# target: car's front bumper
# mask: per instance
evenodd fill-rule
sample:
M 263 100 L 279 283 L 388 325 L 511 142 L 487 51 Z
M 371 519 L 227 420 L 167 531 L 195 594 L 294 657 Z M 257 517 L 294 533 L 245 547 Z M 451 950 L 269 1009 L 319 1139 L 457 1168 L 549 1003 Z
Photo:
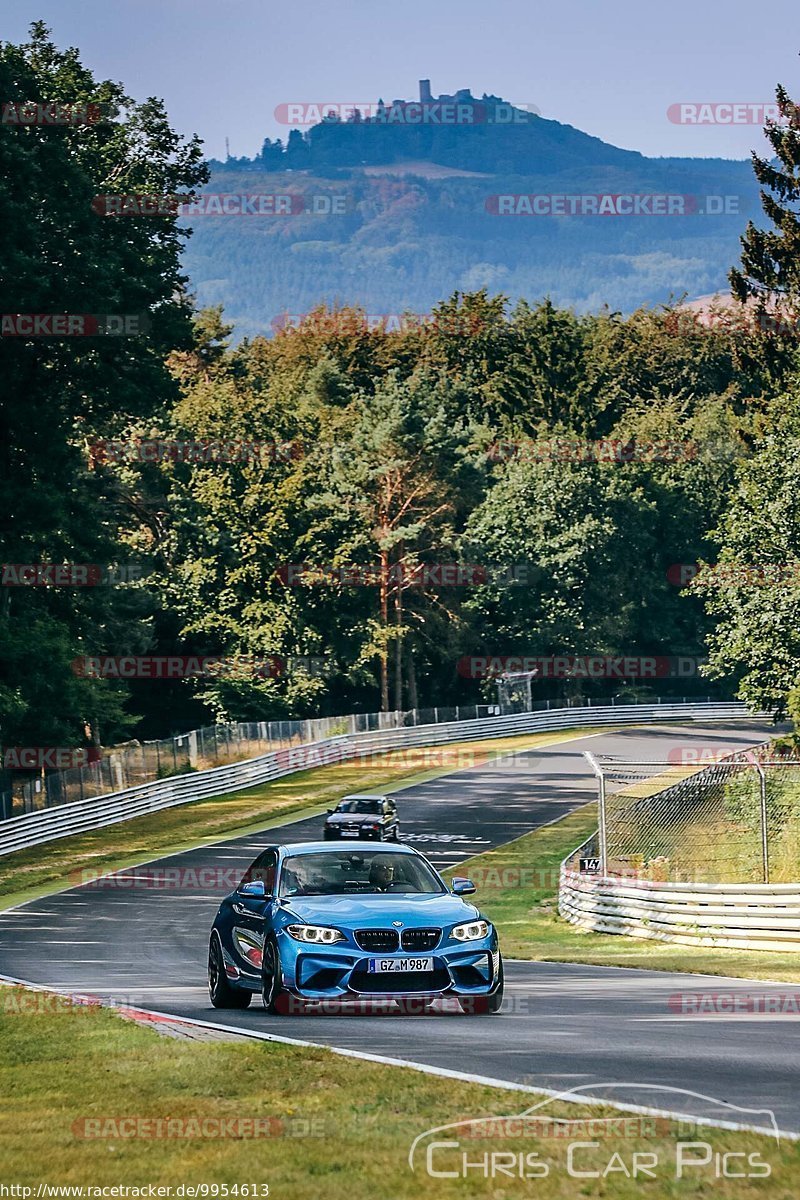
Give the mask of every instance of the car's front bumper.
M 489 937 L 473 943 L 448 944 L 431 951 L 413 955 L 408 951 L 378 955 L 347 946 L 313 947 L 297 943 L 285 933 L 278 937 L 283 975 L 282 987 L 293 995 L 310 1000 L 348 997 L 373 998 L 475 996 L 491 994 L 499 985 L 500 957 L 495 933 Z M 369 968 L 370 959 L 389 958 L 431 957 L 434 970 L 426 972 L 372 972 Z
M 380 840 L 384 829 L 380 828 L 376 830 L 366 827 L 361 827 L 354 829 L 344 830 L 337 826 L 331 826 L 325 825 L 323 832 L 324 840 L 338 840 L 347 841 L 370 840 Z

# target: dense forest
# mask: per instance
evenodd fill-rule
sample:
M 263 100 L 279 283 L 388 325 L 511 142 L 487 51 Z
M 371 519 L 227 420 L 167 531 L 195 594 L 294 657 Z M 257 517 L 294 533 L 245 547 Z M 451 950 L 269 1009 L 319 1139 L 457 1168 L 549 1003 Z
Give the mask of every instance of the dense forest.
M 136 104 L 115 84 L 95 82 L 73 51 L 60 52 L 38 24 L 27 46 L 1 48 L 0 92 L 20 103 L 38 99 L 116 104 L 125 118 L 71 127 L 0 127 L 1 178 L 23 181 L 0 195 L 5 227 L 16 235 L 3 249 L 2 313 L 147 314 L 147 333 L 128 337 L 2 336 L 2 589 L 0 593 L 0 719 L 3 745 L 69 745 L 162 735 L 215 719 L 254 719 L 470 702 L 496 694 L 491 672 L 463 665 L 482 658 L 619 656 L 708 661 L 688 678 L 542 678 L 536 694 L 736 694 L 780 712 L 799 708 L 800 364 L 792 306 L 800 296 L 798 219 L 800 136 L 792 121 L 769 129 L 776 158 L 754 164 L 770 229 L 742 228 L 741 265 L 730 277 L 738 303 L 701 316 L 677 306 L 586 314 L 479 286 L 441 297 L 428 314 L 385 329 L 354 304 L 321 305 L 271 338 L 238 336 L 220 306 L 193 310 L 181 253 L 188 233 L 177 215 L 113 218 L 92 210 L 98 194 L 196 194 L 209 179 L 199 144 L 176 137 L 157 101 Z M 203 669 L 120 678 L 121 661 L 204 661 Z
M 304 171 L 255 173 L 231 166 L 214 168 L 204 195 L 296 196 L 299 210 L 275 216 L 193 215 L 190 205 L 179 224 L 193 232 L 183 261 L 202 306 L 222 306 L 235 328 L 233 337 L 270 335 L 281 314 L 306 314 L 319 304 L 358 304 L 370 315 L 431 312 L 437 303 L 455 291 L 486 290 L 533 303 L 546 298 L 582 313 L 608 306 L 627 315 L 642 305 L 656 306 L 687 295 L 706 295 L 724 288 L 727 265 L 736 258 L 741 228 L 759 209 L 757 192 L 748 163 L 699 160 L 679 162 L 643 159 L 632 168 L 592 167 L 559 173 L 553 168 L 518 177 L 503 171 L 488 177 L 369 174 L 356 171 L 349 180 L 333 179 Z M 497 212 L 497 197 L 585 195 L 685 196 L 685 215 L 555 216 Z

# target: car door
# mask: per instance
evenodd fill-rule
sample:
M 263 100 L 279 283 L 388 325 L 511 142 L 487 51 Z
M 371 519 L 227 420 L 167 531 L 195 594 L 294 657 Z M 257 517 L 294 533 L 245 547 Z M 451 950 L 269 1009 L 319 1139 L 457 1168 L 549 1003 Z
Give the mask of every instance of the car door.
M 246 873 L 239 885 L 236 892 L 233 905 L 238 924 L 263 934 L 264 918 L 274 894 L 278 860 L 277 849 L 269 848 L 258 857 Z M 264 888 L 263 894 L 259 894 L 251 887 L 263 882 Z
M 246 873 L 238 887 L 232 901 L 232 928 L 231 933 L 234 949 L 250 964 L 249 973 L 260 972 L 266 931 L 266 919 L 270 913 L 275 889 L 278 857 L 277 850 L 271 848 L 261 854 Z M 263 883 L 263 892 L 259 886 Z
M 398 827 L 397 811 L 395 803 L 390 797 L 385 800 L 385 816 L 386 832 L 390 834 L 396 834 Z

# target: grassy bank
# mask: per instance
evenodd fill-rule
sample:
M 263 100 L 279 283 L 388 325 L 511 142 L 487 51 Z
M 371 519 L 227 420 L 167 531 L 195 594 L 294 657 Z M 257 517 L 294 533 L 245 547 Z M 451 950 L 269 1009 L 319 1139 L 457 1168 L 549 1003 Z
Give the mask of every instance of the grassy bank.
M 557 917 L 558 868 L 562 859 L 597 828 L 597 807 L 591 803 L 553 824 L 459 865 L 456 873 L 473 877 L 478 886 L 478 903 L 498 927 L 505 957 L 698 973 L 800 983 L 800 956 L 773 952 L 681 946 L 618 935 L 597 934 L 581 930 Z
M 579 729 L 571 731 L 456 743 L 447 746 L 394 752 L 366 759 L 307 770 L 267 784 L 161 811 L 74 837 L 65 838 L 0 858 L 0 904 L 6 907 L 66 887 L 79 880 L 83 870 L 109 871 L 231 836 L 262 830 L 287 819 L 320 814 L 349 792 L 405 787 L 458 769 L 476 765 L 494 755 L 560 744 L 586 735 L 591 730 Z
M 703 1130 L 694 1135 L 665 1120 L 630 1117 L 622 1135 L 575 1126 L 573 1139 L 544 1137 L 541 1124 L 522 1138 L 515 1127 L 492 1125 L 490 1137 L 466 1137 L 467 1129 L 439 1133 L 438 1139 L 459 1140 L 461 1148 L 436 1151 L 433 1170 L 460 1172 L 462 1148 L 471 1163 L 481 1163 L 485 1154 L 538 1154 L 548 1173 L 544 1178 L 486 1177 L 474 1168 L 464 1178 L 433 1177 L 426 1172 L 424 1142 L 411 1171 L 407 1159 L 412 1142 L 426 1130 L 466 1118 L 512 1116 L 538 1102 L 536 1097 L 340 1057 L 326 1050 L 260 1042 L 193 1042 L 165 1039 L 102 1008 L 49 1010 L 46 996 L 0 988 L 0 1088 L 13 1110 L 0 1125 L 1 1182 L 22 1185 L 86 1186 L 269 1185 L 269 1196 L 289 1200 L 374 1200 L 374 1196 L 400 1200 L 534 1196 L 541 1200 L 571 1200 L 575 1195 L 612 1195 L 619 1200 L 650 1196 L 693 1197 L 711 1191 L 722 1200 L 793 1196 L 800 1156 L 796 1145 L 753 1134 Z M 716 1179 L 713 1163 L 675 1180 L 677 1139 L 712 1143 L 715 1152 L 746 1151 L 769 1165 L 769 1179 Z M 618 1165 L 606 1181 L 572 1179 L 567 1170 L 567 1140 L 598 1142 L 596 1149 L 582 1149 L 576 1162 L 580 1170 L 602 1172 L 614 1153 L 630 1167 L 634 1151 L 657 1156 L 656 1180 L 626 1178 Z M 581 1120 L 620 1115 L 618 1111 L 547 1102 L 537 1116 Z M 453 1017 L 466 1022 L 493 1019 Z M 301 1026 L 288 1031 L 302 1038 Z M 415 1018 L 386 1017 L 411 1023 Z

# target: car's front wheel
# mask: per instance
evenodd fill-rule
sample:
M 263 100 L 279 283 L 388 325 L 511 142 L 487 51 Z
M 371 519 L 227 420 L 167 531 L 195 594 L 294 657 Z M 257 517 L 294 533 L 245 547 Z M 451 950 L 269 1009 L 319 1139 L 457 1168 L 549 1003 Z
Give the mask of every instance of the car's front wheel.
M 262 1000 L 263 1006 L 267 1012 L 273 1015 L 279 1015 L 287 1013 L 289 1005 L 289 994 L 282 986 L 282 972 L 279 949 L 274 939 L 270 938 L 266 942 L 264 947 L 262 971 Z
M 232 986 L 227 979 L 221 945 L 218 935 L 212 934 L 209 946 L 208 971 L 209 994 L 212 1005 L 216 1008 L 234 1008 L 243 1009 L 249 1006 L 251 998 L 251 992 Z

